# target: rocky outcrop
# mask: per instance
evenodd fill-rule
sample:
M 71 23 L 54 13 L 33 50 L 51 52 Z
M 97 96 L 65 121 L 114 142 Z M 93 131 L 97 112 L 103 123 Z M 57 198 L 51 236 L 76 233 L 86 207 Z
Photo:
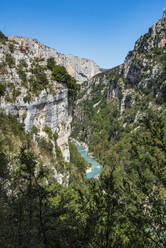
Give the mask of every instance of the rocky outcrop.
M 44 45 L 39 42 L 38 40 L 24 37 L 12 36 L 11 36 L 7 39 L 16 41 L 20 46 L 21 50 L 26 53 L 33 57 L 45 58 L 43 59 L 46 60 L 51 57 L 55 58 L 56 63 L 62 65 L 66 68 L 68 73 L 73 77 L 80 83 L 83 83 L 84 81 L 89 79 L 95 75 L 101 72 L 101 69 L 96 65 L 94 61 L 84 58 L 77 57 L 77 56 L 61 54 L 54 49 Z
M 70 156 L 68 144 L 68 138 L 70 135 L 70 125 L 72 117 L 69 112 L 68 93 L 68 89 L 63 85 L 51 79 L 51 72 L 46 67 L 46 61 L 40 60 L 40 54 L 33 51 L 33 48 L 21 47 L 19 44 L 9 40 L 1 43 L 0 49 L 0 107 L 4 112 L 8 114 L 10 113 L 15 115 L 19 120 L 25 124 L 26 131 L 30 131 L 34 126 L 37 130 L 36 136 L 48 138 L 48 134 L 44 131 L 47 127 L 51 130 L 52 134 L 57 133 L 58 136 L 56 142 L 60 148 L 65 161 L 70 161 Z M 1 92 L 1 87 L 5 91 Z
M 0 105 L 2 109 L 4 109 L 5 113 L 8 114 L 10 113 L 17 116 L 21 122 L 24 122 L 26 131 L 30 131 L 35 126 L 38 130 L 38 135 L 42 137 L 47 137 L 47 133 L 44 131 L 45 127 L 49 127 L 54 135 L 55 131 L 58 135 L 57 143 L 61 150 L 65 161 L 70 161 L 70 156 L 68 144 L 68 138 L 70 135 L 70 128 L 71 116 L 69 115 L 68 106 L 67 89 L 62 88 L 55 96 L 47 95 L 46 91 L 42 91 L 38 97 L 32 101 L 28 103 L 23 102 L 23 97 L 20 98 L 17 104 L 12 104 L 2 100 Z
M 114 68 L 96 75 L 86 83 L 82 85 L 81 93 L 77 102 L 78 104 L 75 110 L 75 114 L 73 118 L 73 123 L 72 127 L 73 133 L 77 139 L 86 140 L 86 143 L 90 141 L 95 128 L 100 130 L 100 125 L 96 124 L 96 126 L 93 124 L 101 121 L 101 118 L 106 119 L 109 115 L 109 111 L 116 109 L 117 122 L 123 122 L 123 127 L 135 125 L 140 116 L 144 116 L 144 114 L 148 108 L 152 108 L 157 111 L 159 110 L 165 111 L 166 95 L 166 10 L 165 8 L 163 16 L 159 21 L 153 24 L 148 33 L 138 39 L 135 44 L 134 50 L 129 52 L 123 64 Z M 114 134 L 116 134 L 116 128 L 113 134 L 108 139 L 114 139 Z M 110 117 L 110 126 L 112 121 Z
M 164 9 L 163 16 L 158 22 L 154 23 L 147 33 L 139 38 L 135 45 L 134 51 L 144 52 L 148 52 L 153 48 L 161 48 L 165 46 L 166 44 L 166 9 Z
M 48 47 L 40 43 L 38 40 L 24 37 L 11 36 L 0 41 L 0 87 L 5 88 L 5 94 L 0 92 L 0 108 L 2 109 L 8 114 L 10 113 L 16 115 L 19 120 L 25 124 L 26 131 L 29 131 L 33 128 L 37 129 L 37 136 L 48 138 L 48 134 L 45 130 L 49 128 L 54 135 L 56 132 L 56 143 L 60 148 L 65 161 L 70 161 L 70 156 L 68 144 L 68 139 L 70 135 L 70 125 L 72 118 L 68 100 L 68 90 L 64 84 L 59 83 L 52 78 L 51 72 L 47 67 L 47 59 L 54 58 L 56 64 L 62 65 L 67 69 L 68 73 L 76 79 L 78 83 L 82 83 L 83 81 L 87 80 L 99 72 L 100 72 L 100 68 L 92 61 L 87 59 L 81 58 L 71 55 L 66 55 L 59 53 L 54 49 Z

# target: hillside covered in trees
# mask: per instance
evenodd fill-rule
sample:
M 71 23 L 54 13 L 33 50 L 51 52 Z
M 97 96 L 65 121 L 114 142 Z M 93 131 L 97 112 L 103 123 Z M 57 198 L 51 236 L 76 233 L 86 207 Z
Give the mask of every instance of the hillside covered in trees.
M 76 81 L 67 71 L 64 66 L 57 64 L 55 58 L 36 58 L 33 54 L 28 52 L 16 42 L 8 40 L 6 36 L 0 33 L 1 56 L 3 60 L 0 65 L 0 160 L 0 247 L 7 248 L 139 248 L 166 248 L 166 90 L 166 42 L 165 38 L 166 30 L 166 12 L 163 17 L 149 29 L 148 33 L 141 37 L 136 43 L 133 51 L 130 51 L 122 65 L 98 74 L 78 86 Z M 86 170 L 89 166 L 81 156 L 75 146 L 70 140 L 69 136 L 87 144 L 91 153 L 103 167 L 99 178 L 86 179 Z

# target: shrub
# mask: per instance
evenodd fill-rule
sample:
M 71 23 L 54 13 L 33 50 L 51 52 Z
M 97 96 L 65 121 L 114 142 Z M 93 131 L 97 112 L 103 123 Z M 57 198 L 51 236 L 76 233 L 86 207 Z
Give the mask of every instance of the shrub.
M 8 39 L 0 30 L 0 41 L 7 41 Z
M 127 95 L 125 99 L 125 105 L 126 109 L 127 107 L 131 107 L 131 103 L 132 97 L 131 95 Z
M 28 95 L 23 98 L 23 100 L 26 104 L 27 101 L 29 103 L 31 100 L 31 95 L 28 94 Z
M 60 83 L 66 83 L 69 77 L 69 75 L 66 70 L 64 66 L 57 65 L 53 68 L 53 72 L 52 75 L 55 80 Z
M 26 73 L 23 71 L 21 67 L 19 67 L 17 71 L 19 76 L 22 81 L 26 81 L 27 77 L 26 78 Z
M 6 66 L 5 62 L 1 62 L 3 63 L 0 63 L 0 74 L 7 74 L 8 72 L 6 68 Z
M 46 139 L 42 138 L 39 138 L 38 140 L 38 144 L 43 151 L 44 152 L 52 154 L 53 146 L 51 142 L 47 142 Z
M 47 59 L 47 68 L 52 71 L 56 64 L 56 63 L 53 57 L 51 57 Z
M 6 62 L 10 68 L 14 67 L 15 63 L 15 58 L 9 54 L 6 54 Z
M 53 137 L 55 141 L 56 142 L 58 138 L 58 133 L 56 132 L 54 132 Z
M 16 89 L 14 88 L 12 92 L 14 102 L 16 99 L 21 93 L 20 89 Z
M 47 133 L 48 136 L 51 140 L 52 136 L 52 131 L 50 127 L 46 126 L 45 127 L 43 130 L 46 134 Z
M 31 86 L 32 92 L 37 95 L 39 95 L 37 94 L 45 88 L 37 81 L 35 80 L 30 82 L 32 83 Z
M 68 90 L 68 96 L 69 102 L 73 102 L 75 99 L 79 90 L 80 90 L 80 85 L 77 84 L 75 79 L 68 74 L 64 66 L 56 65 L 53 69 L 52 75 L 53 79 L 60 83 L 64 83 L 67 86 Z
M 33 134 L 37 134 L 38 132 L 38 130 L 36 126 L 34 124 L 31 129 L 31 131 Z
M 58 160 L 63 160 L 63 158 L 61 150 L 59 146 L 56 146 L 56 155 Z
M 44 87 L 45 87 L 49 84 L 45 71 L 44 73 L 45 68 L 44 67 L 39 65 L 40 64 L 35 64 L 31 70 L 32 74 L 34 74 L 35 79 L 37 82 L 39 84 Z
M 23 87 L 28 88 L 28 81 L 22 81 L 21 84 Z
M 6 87 L 3 83 L 0 82 L 0 96 L 4 96 L 5 95 Z
M 26 59 L 21 59 L 20 62 L 19 66 L 22 67 L 26 67 L 27 69 L 28 65 L 25 60 Z
M 9 45 L 9 49 L 12 54 L 14 51 L 14 46 L 11 42 Z

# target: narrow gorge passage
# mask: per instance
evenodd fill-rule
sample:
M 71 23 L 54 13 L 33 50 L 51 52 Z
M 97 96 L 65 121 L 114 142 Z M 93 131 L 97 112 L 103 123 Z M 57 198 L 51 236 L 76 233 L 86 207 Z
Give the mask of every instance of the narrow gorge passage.
M 75 144 L 81 156 L 90 164 L 91 164 L 91 167 L 87 170 L 86 175 L 87 178 L 93 178 L 99 175 L 102 169 L 102 166 L 96 161 L 91 157 L 88 155 L 84 147 L 76 143 Z

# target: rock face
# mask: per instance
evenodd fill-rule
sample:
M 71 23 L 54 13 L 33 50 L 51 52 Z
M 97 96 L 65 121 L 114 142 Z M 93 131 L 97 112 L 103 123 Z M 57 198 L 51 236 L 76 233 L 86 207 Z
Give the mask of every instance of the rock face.
M 37 57 L 46 59 L 50 57 L 52 57 L 55 59 L 56 63 L 64 66 L 69 74 L 73 77 L 80 83 L 84 82 L 84 81 L 89 79 L 95 75 L 101 72 L 101 69 L 96 65 L 94 61 L 85 58 L 81 58 L 76 56 L 70 55 L 65 55 L 58 52 L 54 49 L 46 46 L 40 43 L 38 40 L 24 37 L 12 36 L 7 38 L 10 40 L 13 40 L 17 42 L 21 47 L 22 51 L 23 51 L 33 57 Z
M 164 9 L 163 16 L 158 22 L 154 23 L 147 33 L 139 38 L 135 45 L 134 51 L 135 50 L 141 52 L 148 52 L 153 48 L 161 48 L 165 46 L 166 44 L 166 9 Z
M 68 90 L 65 85 L 57 82 L 51 77 L 51 72 L 47 67 L 47 58 L 54 58 L 56 64 L 62 65 L 67 69 L 68 73 L 76 79 L 79 84 L 100 72 L 100 68 L 92 61 L 87 59 L 76 57 L 76 56 L 60 54 L 54 49 L 48 47 L 40 43 L 38 40 L 24 37 L 17 37 L 13 36 L 6 39 L 0 40 L 0 108 L 4 110 L 7 114 L 11 113 L 17 116 L 19 120 L 25 124 L 25 128 L 28 132 L 33 128 L 38 129 L 36 136 L 48 138 L 48 134 L 45 130 L 51 129 L 52 134 L 57 134 L 56 143 L 60 148 L 65 161 L 70 161 L 70 156 L 68 144 L 68 140 L 71 131 L 70 125 L 72 118 L 68 100 Z M 1 91 L 1 87 L 6 89 L 4 95 Z
M 47 95 L 46 91 L 42 91 L 38 97 L 29 103 L 25 103 L 21 96 L 17 104 L 12 104 L 5 101 L 1 101 L 1 108 L 8 114 L 10 113 L 14 115 L 18 116 L 20 121 L 25 123 L 25 130 L 30 131 L 34 125 L 38 130 L 38 135 L 42 137 L 46 137 L 47 139 L 47 134 L 45 133 L 44 128 L 47 127 L 51 128 L 52 132 L 58 134 L 57 144 L 61 149 L 65 161 L 70 161 L 70 155 L 68 145 L 68 138 L 70 135 L 70 125 L 72 118 L 69 114 L 68 107 L 67 89 L 61 88 L 55 96 Z
M 162 107 L 166 102 L 166 10 L 165 8 L 163 16 L 159 21 L 153 24 L 148 33 L 140 37 L 135 44 L 134 50 L 129 52 L 123 64 L 112 69 L 98 74 L 85 84 L 82 84 L 81 92 L 73 120 L 73 135 L 89 142 L 95 129 L 101 125 L 92 126 L 92 122 L 88 121 L 95 119 L 94 122 L 99 119 L 103 118 L 103 121 L 108 117 L 103 114 L 109 113 L 108 109 L 111 111 L 116 105 L 117 115 L 117 122 L 123 122 L 122 127 L 130 126 L 136 123 L 141 116 L 144 116 L 145 111 L 151 107 L 157 111 L 162 109 L 164 112 L 166 107 Z M 110 136 L 110 140 L 115 138 Z

